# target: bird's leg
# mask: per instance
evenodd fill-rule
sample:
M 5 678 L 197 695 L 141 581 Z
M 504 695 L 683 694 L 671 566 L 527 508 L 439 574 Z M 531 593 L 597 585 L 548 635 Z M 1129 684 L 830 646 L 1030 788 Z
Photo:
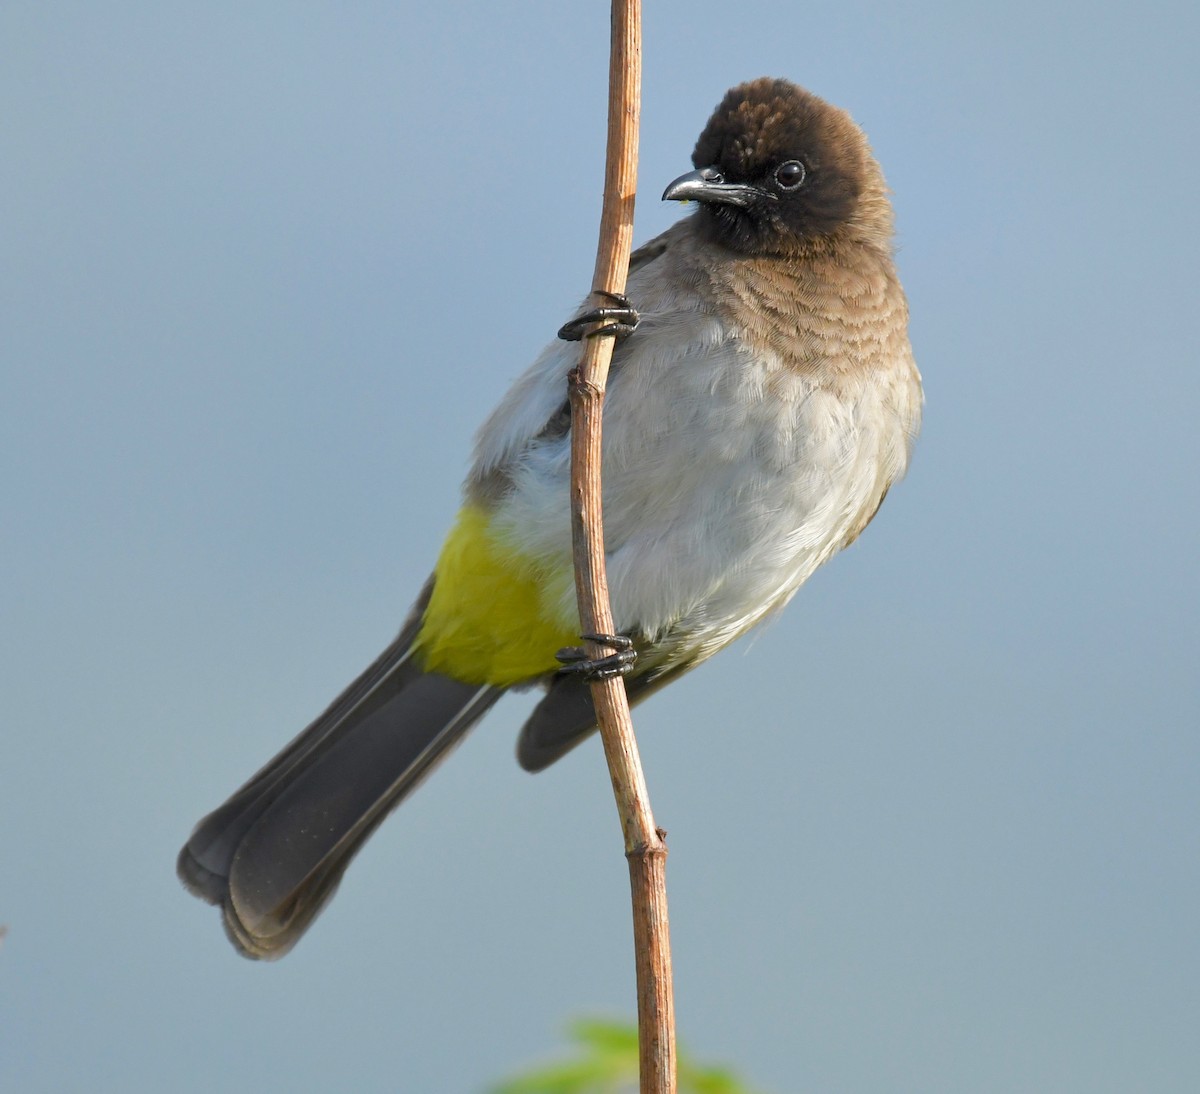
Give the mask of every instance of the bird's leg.
M 633 667 L 638 657 L 631 638 L 621 635 L 587 633 L 580 635 L 582 639 L 610 647 L 616 652 L 599 658 L 590 658 L 584 647 L 567 647 L 559 650 L 555 655 L 562 667 L 558 670 L 559 674 L 577 676 L 588 682 L 626 675 Z
M 606 336 L 622 338 L 632 334 L 640 322 L 640 316 L 626 296 L 601 290 L 594 290 L 593 295 L 604 297 L 615 306 L 603 306 L 587 311 L 566 323 L 558 331 L 558 338 L 568 341 L 581 341 L 585 328 L 601 322 L 605 325 L 587 333 L 588 338 Z

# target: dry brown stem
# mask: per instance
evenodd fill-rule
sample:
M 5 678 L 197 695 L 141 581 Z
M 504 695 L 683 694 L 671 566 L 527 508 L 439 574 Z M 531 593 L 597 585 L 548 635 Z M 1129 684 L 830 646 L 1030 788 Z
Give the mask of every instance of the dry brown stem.
M 623 832 L 631 882 L 639 1015 L 640 1087 L 643 1094 L 674 1094 L 676 1087 L 674 1013 L 665 878 L 666 847 L 662 831 L 655 826 L 633 729 L 623 679 L 594 681 L 592 693 Z M 612 635 L 613 624 L 606 577 L 601 500 L 601 424 L 606 380 L 613 347 L 613 337 L 585 337 L 582 361 L 571 377 L 572 439 L 571 499 L 576 583 L 582 632 Z M 640 0 L 613 0 L 605 190 L 593 291 L 624 293 L 632 241 L 640 102 Z M 588 655 L 597 658 L 612 651 L 589 641 Z

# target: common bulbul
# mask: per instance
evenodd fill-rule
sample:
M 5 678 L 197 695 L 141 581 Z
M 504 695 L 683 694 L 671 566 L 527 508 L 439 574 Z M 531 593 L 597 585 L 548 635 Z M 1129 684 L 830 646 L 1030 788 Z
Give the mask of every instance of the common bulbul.
M 730 90 L 705 126 L 692 154 L 694 169 L 668 185 L 663 199 L 694 202 L 695 211 L 633 254 L 627 292 L 638 320 L 615 347 L 603 417 L 603 515 L 614 623 L 637 657 L 626 680 L 631 701 L 640 702 L 781 608 L 820 564 L 857 539 L 907 465 L 921 416 L 922 388 L 907 336 L 907 305 L 892 259 L 893 216 L 884 179 L 861 130 L 845 112 L 787 81 L 763 78 Z M 275 958 L 289 951 L 332 895 L 351 859 L 373 830 L 508 689 L 536 686 L 545 692 L 519 734 L 517 760 L 531 772 L 548 766 L 596 729 L 588 681 L 555 656 L 579 641 L 570 530 L 568 372 L 578 363 L 578 346 L 556 339 L 514 384 L 479 431 L 462 506 L 433 571 L 397 638 L 299 737 L 197 826 L 178 858 L 178 873 L 192 893 L 221 907 L 230 939 L 247 957 Z

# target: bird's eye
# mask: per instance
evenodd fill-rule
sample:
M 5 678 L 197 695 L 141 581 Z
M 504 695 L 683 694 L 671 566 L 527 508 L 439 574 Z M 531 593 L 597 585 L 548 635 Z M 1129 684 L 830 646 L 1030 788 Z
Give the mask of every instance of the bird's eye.
M 784 163 L 775 169 L 774 176 L 776 182 L 783 190 L 793 190 L 797 188 L 804 182 L 806 175 L 805 167 L 800 161 L 792 160 Z

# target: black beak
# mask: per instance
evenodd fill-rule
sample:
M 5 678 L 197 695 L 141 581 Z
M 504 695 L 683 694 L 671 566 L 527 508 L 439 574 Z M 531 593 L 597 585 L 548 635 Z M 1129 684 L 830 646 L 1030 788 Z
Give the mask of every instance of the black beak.
M 684 174 L 669 184 L 662 195 L 662 200 L 693 201 L 708 203 L 720 203 L 747 207 L 770 195 L 753 186 L 727 183 L 719 169 L 710 166 Z

